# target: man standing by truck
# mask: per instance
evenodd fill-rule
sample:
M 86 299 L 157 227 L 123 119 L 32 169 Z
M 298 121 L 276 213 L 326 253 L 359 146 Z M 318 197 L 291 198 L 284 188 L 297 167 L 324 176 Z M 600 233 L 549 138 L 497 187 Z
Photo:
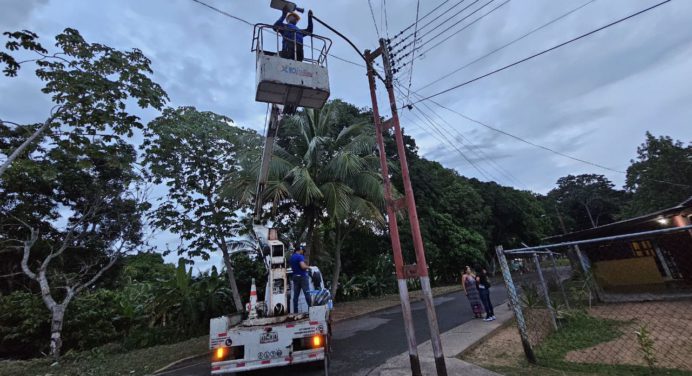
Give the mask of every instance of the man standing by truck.
M 308 264 L 305 262 L 304 253 L 304 246 L 300 245 L 294 252 L 289 261 L 292 270 L 293 292 L 293 313 L 298 313 L 298 304 L 301 290 L 303 291 L 308 307 L 311 305 L 309 291 L 309 284 L 307 272 L 309 268 Z

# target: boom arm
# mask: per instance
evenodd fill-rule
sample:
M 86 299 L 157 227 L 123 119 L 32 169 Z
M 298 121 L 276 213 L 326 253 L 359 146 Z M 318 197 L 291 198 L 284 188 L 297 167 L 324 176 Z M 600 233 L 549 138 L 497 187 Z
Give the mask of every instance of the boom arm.
M 261 220 L 262 210 L 264 202 L 263 197 L 269 173 L 269 168 L 272 156 L 274 144 L 282 118 L 280 109 L 278 105 L 272 104 L 270 120 L 267 129 L 258 179 L 257 190 L 255 198 L 255 206 L 253 216 L 253 220 L 254 224 L 259 224 Z

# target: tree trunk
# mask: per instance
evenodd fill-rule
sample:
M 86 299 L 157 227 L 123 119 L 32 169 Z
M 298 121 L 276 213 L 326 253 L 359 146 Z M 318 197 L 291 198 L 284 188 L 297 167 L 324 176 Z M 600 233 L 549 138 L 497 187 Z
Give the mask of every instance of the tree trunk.
M 584 204 L 584 206 L 587 212 L 589 218 L 592 225 L 592 228 L 596 228 L 597 226 L 590 211 L 589 206 L 586 204 Z
M 230 256 L 225 239 L 222 238 L 221 241 L 222 245 L 221 250 L 222 250 L 223 258 L 230 284 L 233 300 L 237 312 L 243 312 L 243 305 L 239 293 Z
M 332 278 L 332 282 L 330 292 L 333 300 L 335 299 L 338 288 L 338 283 L 340 275 L 341 267 L 341 255 L 340 251 L 342 246 L 342 240 L 339 231 L 337 231 L 334 258 L 334 266 Z
M 0 167 L 0 175 L 1 177 L 4 173 L 17 158 L 48 128 L 55 118 L 60 111 L 59 110 L 53 115 L 40 127 L 11 154 L 7 159 Z
M 52 307 L 51 312 L 51 328 L 50 351 L 50 356 L 56 360 L 60 357 L 61 352 L 62 342 L 61 334 L 63 326 L 63 322 L 65 311 L 65 304 L 57 304 Z

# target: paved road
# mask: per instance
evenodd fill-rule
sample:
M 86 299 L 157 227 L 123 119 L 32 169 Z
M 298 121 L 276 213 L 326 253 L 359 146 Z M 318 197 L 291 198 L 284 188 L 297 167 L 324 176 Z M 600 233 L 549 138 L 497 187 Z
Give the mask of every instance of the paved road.
M 330 373 L 336 375 L 348 375 L 363 374 L 381 364 L 389 358 L 408 351 L 403 327 L 401 310 L 398 306 L 365 316 L 336 323 L 333 327 L 333 349 Z M 441 332 L 447 331 L 472 319 L 473 316 L 468 302 L 462 292 L 458 292 L 434 298 Z M 198 359 L 182 364 L 172 371 L 161 374 L 167 376 L 210 375 L 210 365 L 207 359 Z M 429 339 L 429 334 L 423 301 L 412 303 L 412 308 L 417 341 L 421 343 Z M 304 365 L 297 365 L 283 368 L 281 375 L 323 375 L 323 371 Z M 497 305 L 506 300 L 505 287 L 496 283 L 491 290 L 491 300 Z M 276 376 L 276 371 L 272 372 L 266 371 L 251 372 L 243 375 L 262 376 Z M 484 321 L 478 320 L 478 325 L 484 325 Z

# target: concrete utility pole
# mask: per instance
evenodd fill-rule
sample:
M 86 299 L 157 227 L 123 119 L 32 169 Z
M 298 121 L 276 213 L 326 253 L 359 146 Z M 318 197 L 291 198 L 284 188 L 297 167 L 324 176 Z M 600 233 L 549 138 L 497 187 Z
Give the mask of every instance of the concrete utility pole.
M 389 227 L 396 273 L 404 320 L 412 372 L 413 375 L 421 375 L 421 372 L 406 280 L 410 278 L 419 278 L 424 298 L 436 368 L 438 376 L 446 376 L 447 373 L 436 315 L 423 244 L 412 187 L 410 180 L 404 142 L 399 120 L 393 85 L 393 76 L 389 52 L 384 39 L 380 39 L 380 47 L 372 52 L 366 49 L 365 54 L 367 67 L 380 161 L 385 188 L 385 195 Z M 404 189 L 404 197 L 396 200 L 392 198 L 391 182 L 389 176 L 383 134 L 391 128 L 394 132 L 401 170 Z M 408 212 L 416 257 L 416 263 L 412 265 L 405 265 L 402 254 L 396 213 L 401 210 Z M 387 90 L 392 114 L 392 118 L 383 122 L 380 117 L 377 101 L 375 74 L 373 63 L 381 55 L 385 72 L 385 86 Z

